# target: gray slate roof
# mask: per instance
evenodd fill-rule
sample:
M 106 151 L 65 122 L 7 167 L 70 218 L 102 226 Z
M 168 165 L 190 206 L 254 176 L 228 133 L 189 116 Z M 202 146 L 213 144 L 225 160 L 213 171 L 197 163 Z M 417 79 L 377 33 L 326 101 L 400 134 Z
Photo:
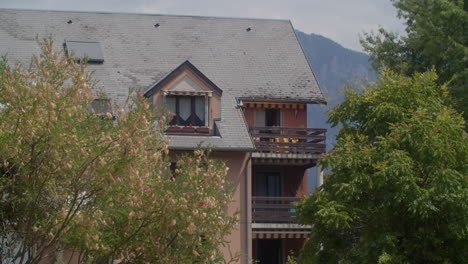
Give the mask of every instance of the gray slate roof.
M 173 136 L 169 147 L 176 149 L 187 149 L 195 147 L 203 140 L 203 145 L 210 145 L 217 150 L 246 150 L 254 148 L 242 114 L 237 107 L 237 98 L 274 99 L 281 101 L 299 101 L 311 103 L 322 103 L 324 99 L 313 74 L 307 62 L 290 21 L 277 20 L 203 17 L 160 15 L 20 10 L 0 9 L 0 54 L 7 54 L 10 61 L 18 61 L 28 66 L 32 52 L 37 54 L 39 50 L 35 37 L 52 36 L 57 49 L 62 48 L 63 40 L 99 41 L 104 55 L 104 63 L 100 65 L 89 65 L 89 70 L 95 71 L 94 77 L 99 81 L 98 88 L 104 90 L 115 103 L 123 103 L 127 97 L 129 88 L 146 89 L 182 63 L 188 60 L 214 83 L 223 90 L 220 129 L 221 137 Z

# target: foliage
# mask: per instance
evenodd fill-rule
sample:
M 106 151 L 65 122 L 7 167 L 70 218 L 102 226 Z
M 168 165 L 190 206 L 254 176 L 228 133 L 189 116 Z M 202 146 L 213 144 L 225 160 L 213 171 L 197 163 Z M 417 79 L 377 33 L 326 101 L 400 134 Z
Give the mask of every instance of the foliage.
M 398 10 L 398 16 L 406 22 L 406 36 L 401 36 L 380 28 L 377 34 L 365 33 L 361 41 L 364 48 L 371 56 L 371 60 L 374 68 L 379 69 L 386 67 L 409 76 L 416 72 L 425 72 L 434 67 L 439 76 L 439 84 L 448 83 L 452 95 L 451 99 L 459 112 L 464 112 L 465 120 L 468 120 L 468 92 L 467 88 L 468 78 L 468 39 L 465 35 L 468 21 L 468 13 L 466 12 L 463 0 L 393 0 L 395 6 Z
M 286 259 L 286 264 L 295 264 L 299 263 L 297 261 L 297 257 L 293 256 L 293 254 L 289 255 L 288 255 Z
M 443 103 L 448 90 L 438 85 L 435 72 L 416 74 L 410 78 L 387 71 L 382 71 L 380 80 L 359 93 L 348 90 L 345 100 L 330 112 L 330 123 L 342 126 L 335 149 L 320 161 L 322 166 L 331 170 L 320 189 L 300 203 L 298 212 L 301 223 L 313 225 L 311 237 L 302 253 L 300 262 L 305 263 L 463 263 L 468 257 L 466 248 L 468 227 L 468 180 L 466 176 L 468 168 L 468 139 L 461 116 Z
M 51 40 L 41 42 L 41 55 L 33 57 L 30 68 L 26 70 L 19 66 L 11 66 L 5 59 L 0 65 L 0 101 L 2 105 L 0 112 L 0 263 L 44 263 L 77 261 L 81 263 L 99 263 L 105 260 L 118 260 L 122 263 L 172 263 L 219 262 L 222 257 L 219 248 L 235 223 L 235 216 L 226 216 L 225 207 L 232 199 L 226 180 L 227 169 L 223 162 L 208 158 L 208 153 L 198 150 L 191 155 L 179 156 L 174 172 L 169 169 L 168 143 L 163 134 L 167 117 L 154 110 L 146 99 L 138 95 L 131 97 L 126 106 L 117 110 L 115 120 L 111 113 L 100 115 L 88 110 L 94 95 L 92 75 L 86 71 L 85 64 L 78 64 L 61 53 L 54 52 Z

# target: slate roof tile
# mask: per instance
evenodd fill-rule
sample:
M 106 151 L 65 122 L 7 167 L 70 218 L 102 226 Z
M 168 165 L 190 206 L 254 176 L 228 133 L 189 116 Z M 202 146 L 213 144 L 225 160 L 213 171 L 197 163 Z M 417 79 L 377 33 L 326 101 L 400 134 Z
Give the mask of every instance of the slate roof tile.
M 284 20 L 250 19 L 138 14 L 102 13 L 0 9 L 0 54 L 8 54 L 8 59 L 28 66 L 32 51 L 37 54 L 39 50 L 35 37 L 53 37 L 56 49 L 61 49 L 64 40 L 90 40 L 100 42 L 104 57 L 104 63 L 99 65 L 90 64 L 88 68 L 95 72 L 94 77 L 99 80 L 97 88 L 105 91 L 114 103 L 121 104 L 125 101 L 129 88 L 145 90 L 183 62 L 189 60 L 205 75 L 223 90 L 221 105 L 220 137 L 172 136 L 170 147 L 177 149 L 187 149 L 195 147 L 201 142 L 219 150 L 245 150 L 252 149 L 253 145 L 241 112 L 237 107 L 237 98 L 263 98 L 314 103 L 322 103 L 324 99 L 314 76 L 307 62 L 290 21 Z

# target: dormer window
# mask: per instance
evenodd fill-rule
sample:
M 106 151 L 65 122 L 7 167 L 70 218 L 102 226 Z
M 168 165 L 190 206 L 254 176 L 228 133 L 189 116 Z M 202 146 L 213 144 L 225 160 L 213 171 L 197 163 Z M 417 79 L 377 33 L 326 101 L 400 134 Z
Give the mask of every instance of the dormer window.
M 194 66 L 189 61 L 185 61 L 175 69 L 167 74 L 161 79 L 151 86 L 145 91 L 144 95 L 151 98 L 154 105 L 172 113 L 173 117 L 170 122 L 166 132 L 170 134 L 213 135 L 215 131 L 215 125 L 214 120 L 220 118 L 220 102 L 222 90 L 217 86 Z
M 174 118 L 170 121 L 170 125 L 175 126 L 206 126 L 206 100 L 204 96 L 173 96 L 170 95 L 165 97 L 165 104 L 167 108 L 170 112 L 174 114 Z

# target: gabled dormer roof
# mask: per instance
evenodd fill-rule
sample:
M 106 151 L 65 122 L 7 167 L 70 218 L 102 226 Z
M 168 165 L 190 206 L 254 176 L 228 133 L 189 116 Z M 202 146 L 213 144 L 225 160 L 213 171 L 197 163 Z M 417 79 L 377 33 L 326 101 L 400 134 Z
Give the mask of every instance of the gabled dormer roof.
M 173 70 L 169 72 L 165 75 L 159 80 L 153 84 L 144 92 L 144 96 L 149 97 L 153 95 L 165 87 L 169 83 L 176 78 L 188 71 L 192 73 L 202 81 L 203 81 L 210 90 L 215 93 L 221 96 L 223 91 L 215 84 L 204 74 L 197 68 L 188 60 L 187 60 L 181 64 Z M 198 93 L 202 94 L 206 92 L 201 89 L 193 89 L 197 85 L 190 85 L 190 89 L 185 89 L 187 90 L 179 89 L 172 92 L 178 92 L 182 94 L 185 93 L 191 93 L 195 94 Z

